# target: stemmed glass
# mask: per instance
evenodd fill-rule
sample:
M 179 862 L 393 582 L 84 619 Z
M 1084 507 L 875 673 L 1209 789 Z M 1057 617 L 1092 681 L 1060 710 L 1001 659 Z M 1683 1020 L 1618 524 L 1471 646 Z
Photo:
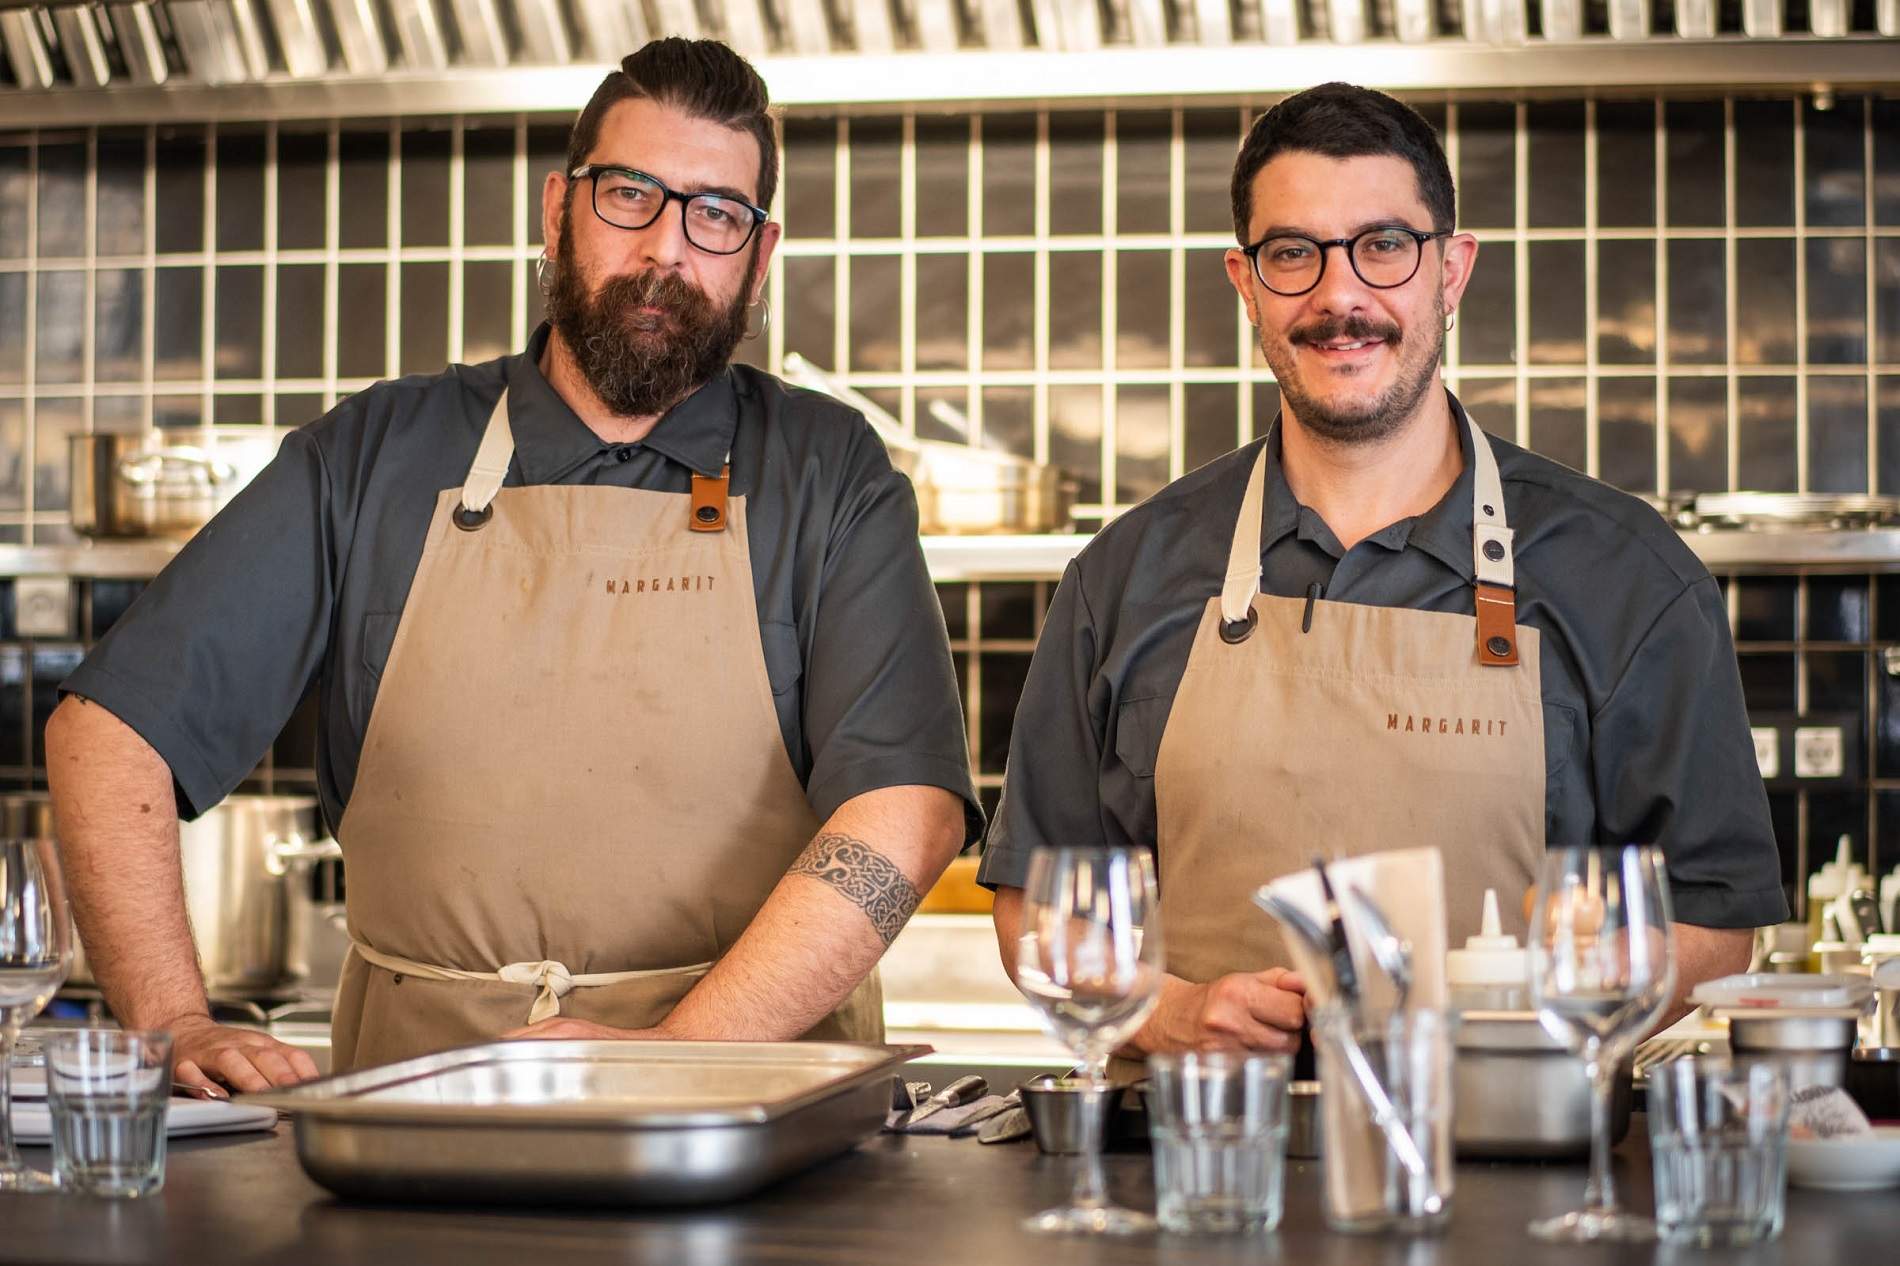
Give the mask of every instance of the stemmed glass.
M 11 1121 L 11 1055 L 21 1028 L 47 1004 L 69 973 L 73 951 L 73 937 L 60 865 L 52 844 L 42 840 L 0 839 L 0 1191 L 46 1191 L 58 1189 L 54 1177 L 23 1166 L 15 1146 Z
M 1156 1222 L 1149 1216 L 1108 1203 L 1101 1164 L 1101 1098 L 1110 1092 L 1107 1070 L 1110 1055 L 1139 1029 L 1158 1000 L 1163 968 L 1157 892 L 1151 855 L 1144 850 L 1116 848 L 1036 850 L 1027 881 L 1017 959 L 1017 983 L 1053 1035 L 1075 1052 L 1085 1066 L 1088 1088 L 1082 1092 L 1083 1157 L 1071 1204 L 1034 1215 L 1023 1224 L 1035 1231 L 1123 1234 L 1154 1229 Z
M 1582 1055 L 1593 1090 L 1591 1167 L 1584 1209 L 1533 1223 L 1529 1231 L 1538 1239 L 1561 1242 L 1650 1240 L 1656 1235 L 1652 1220 L 1617 1209 L 1610 1166 L 1610 1113 L 1615 1080 L 1628 1053 L 1658 1019 L 1674 993 L 1677 971 L 1668 886 L 1662 854 L 1650 846 L 1571 848 L 1551 850 L 1544 858 L 1529 933 L 1532 999 L 1544 1028 Z

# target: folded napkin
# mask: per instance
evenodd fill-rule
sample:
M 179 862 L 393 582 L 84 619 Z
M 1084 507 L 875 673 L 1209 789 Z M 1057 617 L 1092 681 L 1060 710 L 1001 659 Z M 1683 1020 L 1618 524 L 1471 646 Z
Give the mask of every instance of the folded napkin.
M 1000 1110 L 1005 1096 L 989 1095 L 968 1103 L 940 1110 L 913 1124 L 906 1124 L 907 1110 L 892 1110 L 887 1116 L 884 1128 L 887 1132 L 925 1135 L 936 1134 L 948 1134 L 970 1120 L 983 1118 Z
M 278 1118 L 277 1109 L 224 1101 L 175 1098 L 168 1102 L 166 1124 L 168 1137 L 172 1138 L 274 1129 Z M 16 1143 L 42 1145 L 50 1143 L 50 1111 L 43 1101 L 17 1097 L 13 1106 L 13 1127 Z

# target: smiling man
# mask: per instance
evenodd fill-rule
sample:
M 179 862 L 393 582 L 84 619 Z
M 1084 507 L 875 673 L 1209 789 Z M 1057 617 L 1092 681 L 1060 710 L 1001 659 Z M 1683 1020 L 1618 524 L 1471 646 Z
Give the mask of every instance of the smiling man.
M 1440 380 L 1441 351 L 1479 254 L 1477 240 L 1455 231 L 1453 179 L 1434 133 L 1414 111 L 1386 95 L 1333 83 L 1289 97 L 1257 121 L 1239 153 L 1231 191 L 1238 246 L 1224 260 L 1284 402 L 1264 437 L 1190 474 L 1109 525 L 1074 561 L 1053 598 L 1018 712 L 1003 795 L 979 877 L 997 890 L 995 929 L 1012 970 L 1030 852 L 1039 845 L 1128 844 L 1155 849 L 1169 974 L 1160 1005 L 1132 1045 L 1146 1052 L 1217 1046 L 1291 1050 L 1304 1020 L 1302 992 L 1274 926 L 1249 900 L 1260 883 L 1324 857 L 1430 843 L 1445 855 L 1452 943 L 1477 930 L 1483 889 L 1495 886 L 1515 912 L 1547 845 L 1657 843 L 1665 852 L 1674 893 L 1682 987 L 1747 965 L 1752 929 L 1787 917 L 1778 860 L 1719 587 L 1658 516 L 1642 502 L 1480 431 Z
M 946 631 L 918 544 L 915 498 L 861 414 L 728 361 L 759 310 L 779 226 L 768 219 L 778 161 L 764 82 L 723 44 L 668 39 L 646 45 L 606 78 L 574 126 L 566 162 L 541 191 L 547 321 L 519 356 L 373 386 L 287 439 L 275 463 L 180 554 L 72 676 L 47 732 L 47 761 L 82 934 L 96 975 L 123 1024 L 173 1030 L 180 1078 L 250 1089 L 312 1075 L 308 1058 L 261 1035 L 212 1023 L 181 898 L 177 817 L 214 805 L 247 775 L 312 685 L 320 695 L 319 793 L 347 860 L 350 950 L 334 1007 L 334 1066 L 349 1069 L 491 1037 L 881 1038 L 881 1002 L 872 968 L 929 886 L 979 826 Z

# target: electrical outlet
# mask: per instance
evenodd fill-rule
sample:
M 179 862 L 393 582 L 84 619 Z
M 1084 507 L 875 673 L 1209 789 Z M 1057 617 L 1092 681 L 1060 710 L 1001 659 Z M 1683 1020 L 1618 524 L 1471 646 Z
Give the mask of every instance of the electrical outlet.
M 1837 778 L 1843 775 L 1845 765 L 1843 731 L 1837 726 L 1796 727 L 1794 734 L 1794 753 L 1795 773 L 1798 778 Z
M 15 625 L 18 636 L 29 638 L 71 638 L 74 634 L 72 582 L 68 576 L 20 576 L 14 581 Z
M 1751 732 L 1757 761 L 1763 780 L 1772 780 L 1780 776 L 1780 734 L 1777 728 L 1772 726 L 1751 726 Z

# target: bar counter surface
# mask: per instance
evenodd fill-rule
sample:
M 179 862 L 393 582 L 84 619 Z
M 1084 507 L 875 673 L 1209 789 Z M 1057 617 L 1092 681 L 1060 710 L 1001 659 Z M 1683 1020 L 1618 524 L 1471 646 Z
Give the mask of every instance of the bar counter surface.
M 310 1182 L 297 1162 L 287 1121 L 273 1133 L 175 1142 L 163 1193 L 146 1201 L 111 1201 L 71 1196 L 0 1195 L 0 1263 L 349 1264 L 353 1266 L 476 1266 L 491 1263 L 573 1266 L 597 1262 L 714 1266 L 726 1263 L 834 1263 L 847 1266 L 1057 1266 L 1069 1263 L 1285 1263 L 1289 1266 L 1516 1266 L 1523 1264 L 1782 1262 L 1804 1266 L 1886 1260 L 1900 1215 L 1894 1192 L 1839 1194 L 1790 1189 L 1786 1230 L 1777 1243 L 1742 1252 L 1706 1253 L 1653 1246 L 1553 1247 L 1530 1240 L 1528 1221 L 1575 1207 L 1585 1182 L 1582 1165 L 1461 1164 L 1451 1225 L 1441 1236 L 1426 1238 L 1348 1236 L 1327 1231 L 1319 1214 L 1319 1163 L 1288 1162 L 1286 1221 L 1273 1235 L 1228 1238 L 1157 1235 L 1122 1240 L 1035 1236 L 1018 1228 L 1021 1217 L 1066 1198 L 1074 1169 L 1071 1158 L 1043 1158 L 1030 1143 L 985 1147 L 968 1138 L 879 1136 L 851 1152 L 737 1204 L 674 1211 L 512 1210 L 347 1204 Z M 1652 1208 L 1647 1150 L 1640 1116 L 1617 1154 L 1616 1180 L 1632 1208 Z M 1117 1152 L 1105 1158 L 1111 1190 L 1124 1203 L 1152 1210 L 1151 1167 L 1145 1153 Z M 45 1149 L 29 1149 L 29 1163 L 47 1164 Z

